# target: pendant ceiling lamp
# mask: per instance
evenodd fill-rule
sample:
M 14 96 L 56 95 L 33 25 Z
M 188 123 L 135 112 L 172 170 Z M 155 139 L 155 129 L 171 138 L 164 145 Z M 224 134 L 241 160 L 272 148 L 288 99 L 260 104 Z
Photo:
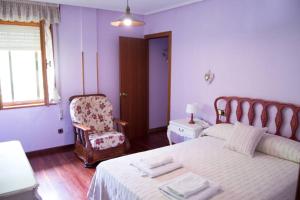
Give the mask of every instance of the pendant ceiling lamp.
M 129 26 L 143 26 L 145 23 L 142 21 L 134 19 L 133 15 L 131 14 L 130 9 L 128 2 L 128 0 L 127 1 L 127 5 L 125 13 L 121 18 L 116 21 L 111 22 L 111 25 L 116 27 Z

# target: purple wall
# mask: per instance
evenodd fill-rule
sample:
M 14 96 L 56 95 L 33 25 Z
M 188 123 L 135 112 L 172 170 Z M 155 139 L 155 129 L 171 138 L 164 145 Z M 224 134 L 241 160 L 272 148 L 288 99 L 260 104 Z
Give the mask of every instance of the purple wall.
M 99 48 L 100 57 L 99 76 L 100 92 L 105 94 L 109 97 L 113 104 L 114 108 L 114 116 L 119 117 L 120 106 L 119 97 L 119 40 L 119 36 L 136 37 L 143 37 L 143 27 L 129 27 L 117 28 L 110 25 L 110 22 L 119 18 L 123 13 L 101 10 L 99 10 L 98 15 L 99 22 L 98 35 Z
M 192 102 L 198 102 L 202 110 L 200 115 L 213 123 L 215 116 L 212 108 L 214 99 L 221 95 L 233 95 L 263 98 L 300 104 L 299 79 L 300 69 L 299 65 L 300 51 L 300 0 L 246 0 L 242 1 L 232 0 L 223 1 L 215 0 L 209 0 L 145 17 L 146 24 L 145 28 L 115 28 L 110 26 L 109 22 L 119 17 L 122 13 L 61 5 L 62 21 L 58 28 L 57 33 L 59 64 L 60 88 L 63 100 L 62 106 L 64 114 L 64 120 L 59 120 L 59 106 L 41 107 L 0 111 L 0 141 L 20 139 L 26 151 L 30 151 L 73 143 L 73 136 L 68 108 L 68 96 L 81 93 L 81 67 L 80 60 L 82 47 L 86 53 L 86 86 L 87 92 L 96 92 L 96 68 L 95 49 L 99 49 L 100 57 L 100 91 L 108 96 L 113 101 L 115 117 L 119 115 L 119 77 L 118 54 L 118 35 L 141 37 L 145 34 L 172 30 L 173 34 L 172 61 L 171 119 L 185 117 L 185 104 Z M 211 85 L 207 85 L 202 76 L 210 69 L 215 73 L 216 79 Z M 65 133 L 61 135 L 57 134 L 57 128 L 64 128 Z
M 73 95 L 82 93 L 81 78 L 81 51 L 84 50 L 85 54 L 85 81 L 87 93 L 95 93 L 97 88 L 96 81 L 96 50 L 98 49 L 100 56 L 100 65 L 99 69 L 100 83 L 100 92 L 105 94 L 111 99 L 114 106 L 114 115 L 119 118 L 119 78 L 118 39 L 120 35 L 124 36 L 139 37 L 143 37 L 143 28 L 115 28 L 110 26 L 110 21 L 114 20 L 120 17 L 123 13 L 86 8 L 61 5 L 61 22 L 54 32 L 55 40 L 57 44 L 55 53 L 58 55 L 60 89 L 62 98 L 62 107 L 64 116 L 64 120 L 59 120 L 60 107 L 57 105 L 46 107 L 41 107 L 7 110 L 0 111 L 0 141 L 15 140 L 20 140 L 24 147 L 25 151 L 31 151 L 69 144 L 73 143 L 74 138 L 69 114 L 68 103 L 68 98 Z M 60 135 L 56 131 L 60 128 L 64 128 L 64 134 Z
M 225 1 L 213 0 L 208 0 L 194 4 L 145 17 L 146 24 L 144 33 L 147 34 L 168 31 L 173 31 L 172 52 L 171 119 L 186 117 L 185 110 L 185 104 L 192 102 L 198 102 L 201 107 L 200 116 L 212 122 L 216 121 L 213 107 L 213 102 L 216 97 L 222 95 L 233 95 L 262 98 L 300 104 L 300 94 L 299 90 L 300 80 L 300 4 L 300 0 L 246 0 L 242 1 L 230 0 Z M 215 75 L 215 81 L 209 86 L 204 80 L 204 74 L 210 69 Z
M 168 38 L 162 38 L 160 39 L 151 39 L 149 42 L 149 128 L 156 128 L 160 127 L 167 126 L 168 122 L 167 123 L 168 101 L 168 64 L 166 58 L 168 58 L 163 56 L 163 52 L 168 49 Z

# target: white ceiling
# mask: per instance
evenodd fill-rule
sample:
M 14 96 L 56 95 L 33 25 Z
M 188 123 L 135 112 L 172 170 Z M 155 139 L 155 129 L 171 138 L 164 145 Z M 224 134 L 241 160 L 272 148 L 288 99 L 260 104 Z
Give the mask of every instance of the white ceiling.
M 186 5 L 197 2 L 204 1 L 202 0 L 129 0 L 129 4 L 132 12 L 136 14 L 141 14 L 146 15 L 174 8 Z M 34 0 L 36 1 L 53 3 L 70 5 L 88 7 L 103 9 L 117 11 L 124 11 L 126 6 L 126 0 Z

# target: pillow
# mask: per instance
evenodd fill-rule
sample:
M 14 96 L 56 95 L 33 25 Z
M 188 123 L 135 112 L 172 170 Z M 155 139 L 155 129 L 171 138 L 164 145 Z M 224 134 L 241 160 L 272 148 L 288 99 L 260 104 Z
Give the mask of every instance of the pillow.
M 203 130 L 203 134 L 214 137 L 225 140 L 230 136 L 234 129 L 234 125 L 226 123 L 220 123 L 222 124 L 217 124 L 209 127 L 209 128 Z
M 290 139 L 282 137 L 275 135 L 269 134 L 265 133 L 267 134 L 264 134 L 261 140 L 258 145 L 256 150 L 263 153 L 280 158 L 288 160 L 293 162 L 300 163 L 300 142 L 294 141 Z
M 260 128 L 252 126 L 242 124 L 238 122 L 236 122 L 234 126 L 234 130 L 230 136 L 226 141 L 223 148 L 227 148 L 234 151 L 253 157 L 256 148 L 263 135 L 267 130 L 266 128 Z

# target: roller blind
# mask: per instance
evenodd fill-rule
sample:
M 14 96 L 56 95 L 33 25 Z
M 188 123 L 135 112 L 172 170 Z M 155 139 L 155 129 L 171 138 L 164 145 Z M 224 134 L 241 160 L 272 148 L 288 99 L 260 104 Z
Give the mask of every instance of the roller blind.
M 40 44 L 40 31 L 39 27 L 26 26 L 8 25 L 0 25 L 0 49 L 3 50 L 37 50 L 37 51 L 41 49 Z

